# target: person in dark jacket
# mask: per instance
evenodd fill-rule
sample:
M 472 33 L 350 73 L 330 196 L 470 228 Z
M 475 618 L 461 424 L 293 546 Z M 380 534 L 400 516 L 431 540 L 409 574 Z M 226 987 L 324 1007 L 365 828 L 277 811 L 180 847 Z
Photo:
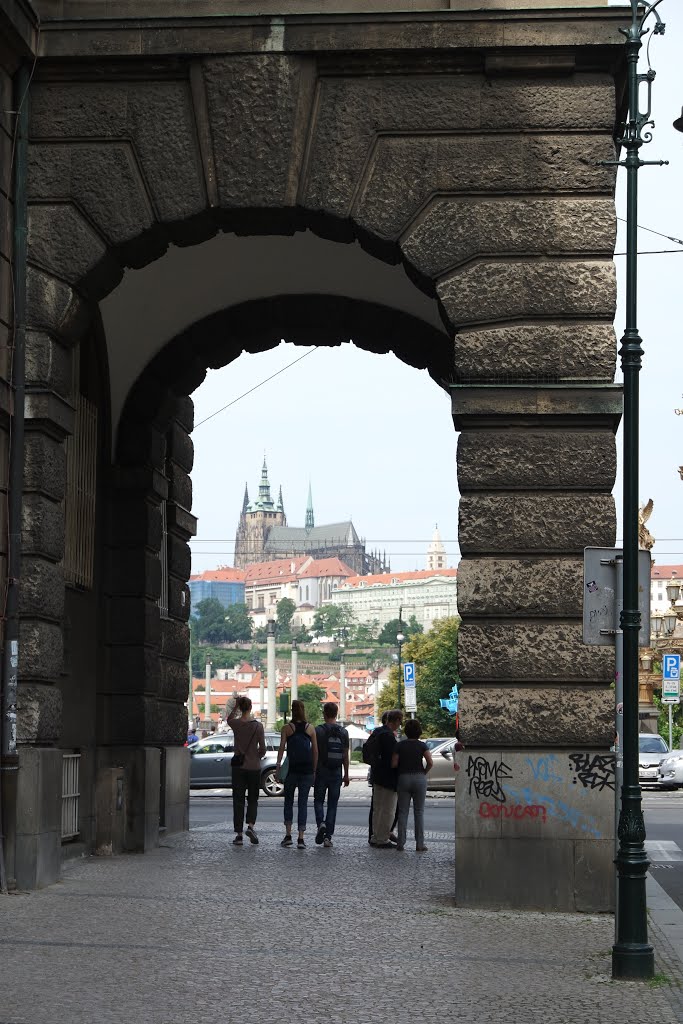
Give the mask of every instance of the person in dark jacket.
M 373 780 L 373 826 L 372 845 L 381 848 L 391 847 L 390 836 L 391 825 L 395 815 L 397 803 L 397 770 L 393 763 L 393 756 L 398 745 L 396 735 L 404 717 L 400 710 L 393 710 L 388 713 L 386 724 L 377 732 L 376 745 L 377 752 L 372 764 Z

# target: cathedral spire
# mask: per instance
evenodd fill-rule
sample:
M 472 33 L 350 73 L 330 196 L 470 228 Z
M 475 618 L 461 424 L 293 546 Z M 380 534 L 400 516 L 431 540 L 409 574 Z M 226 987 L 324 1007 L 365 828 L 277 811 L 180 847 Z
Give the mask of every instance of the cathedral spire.
M 265 453 L 261 474 L 261 481 L 259 487 L 259 503 L 271 504 L 270 488 L 268 478 L 268 473 Z
M 314 526 L 314 517 L 311 485 L 309 480 L 308 498 L 305 519 L 305 529 L 310 531 Z
M 277 507 L 276 511 L 280 512 L 284 514 L 284 510 L 282 490 L 281 484 L 279 488 L 279 493 Z
M 246 513 L 249 503 L 248 485 L 249 484 L 245 483 L 245 489 L 242 510 L 243 515 Z

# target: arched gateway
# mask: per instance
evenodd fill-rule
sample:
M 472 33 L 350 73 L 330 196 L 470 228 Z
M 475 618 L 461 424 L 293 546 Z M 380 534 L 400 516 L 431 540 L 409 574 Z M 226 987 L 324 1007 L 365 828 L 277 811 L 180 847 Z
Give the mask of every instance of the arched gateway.
M 152 2 L 98 5 L 87 0 L 42 0 L 42 33 L 24 33 L 39 55 L 31 84 L 29 166 L 18 168 L 28 186 L 27 379 L 17 796 L 3 811 L 17 856 L 10 868 L 22 886 L 46 885 L 59 875 L 63 756 L 80 753 L 80 836 L 88 849 L 143 849 L 158 843 L 159 827 L 187 828 L 186 718 L 191 509 L 192 393 L 208 369 L 287 339 L 333 345 L 350 337 L 371 351 L 392 351 L 451 390 L 458 446 L 460 573 L 462 716 L 468 749 L 460 769 L 456 869 L 461 903 L 603 910 L 611 904 L 613 774 L 607 752 L 613 736 L 612 664 L 608 652 L 581 644 L 581 549 L 614 542 L 615 431 L 621 404 L 614 373 L 613 172 L 598 163 L 612 158 L 621 57 L 620 13 L 603 6 L 466 2 L 395 15 L 378 1 L 376 12 L 300 13 L 251 15 L 248 4 L 170 3 L 160 19 Z

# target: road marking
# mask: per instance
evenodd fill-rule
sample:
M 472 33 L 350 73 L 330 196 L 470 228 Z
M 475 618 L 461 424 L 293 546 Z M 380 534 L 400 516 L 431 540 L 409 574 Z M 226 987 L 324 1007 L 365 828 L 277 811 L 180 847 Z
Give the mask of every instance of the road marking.
M 667 840 L 658 841 L 650 840 L 645 841 L 645 847 L 647 854 L 651 861 L 659 863 L 676 861 L 679 862 L 683 861 L 683 852 L 675 841 Z

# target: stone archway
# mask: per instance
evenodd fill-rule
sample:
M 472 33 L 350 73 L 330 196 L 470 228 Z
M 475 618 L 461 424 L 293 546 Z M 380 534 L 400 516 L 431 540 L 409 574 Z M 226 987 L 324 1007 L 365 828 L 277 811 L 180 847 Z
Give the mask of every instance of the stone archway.
M 72 359 L 99 322 L 97 305 L 120 283 L 124 270 L 160 260 L 169 246 L 198 246 L 220 231 L 237 235 L 288 234 L 307 229 L 339 243 L 356 241 L 376 259 L 402 268 L 440 314 L 445 329 L 429 325 L 438 359 L 435 376 L 452 360 L 454 417 L 461 434 L 457 466 L 463 498 L 460 511 L 463 710 L 472 723 L 471 744 L 482 749 L 605 749 L 611 738 L 611 664 L 604 651 L 583 649 L 580 634 L 580 556 L 583 545 L 613 542 L 614 440 L 620 401 L 611 384 L 614 368 L 613 173 L 597 163 L 613 153 L 615 14 L 605 11 L 599 47 L 573 17 L 546 40 L 518 22 L 515 47 L 483 46 L 467 34 L 454 50 L 449 28 L 415 53 L 409 30 L 378 18 L 372 45 L 341 65 L 337 46 L 348 26 L 302 31 L 296 53 L 264 52 L 257 32 L 250 43 L 232 26 L 242 53 L 218 54 L 209 29 L 204 52 L 156 54 L 154 67 L 131 50 L 123 64 L 101 64 L 95 77 L 67 53 L 47 55 L 32 91 L 29 288 L 31 445 L 38 452 L 27 485 L 20 735 L 27 762 L 58 765 L 59 691 L 63 638 L 60 482 L 50 483 L 70 424 Z M 189 412 L 175 383 L 182 367 L 186 387 L 201 377 L 211 360 L 190 330 L 160 350 L 126 400 L 133 434 L 117 440 L 118 459 L 144 457 L 145 464 L 115 468 L 105 499 L 114 520 L 127 511 L 137 553 L 160 545 L 158 465 L 168 452 L 177 465 L 178 498 L 187 472 Z M 164 639 L 146 580 L 158 571 L 137 560 L 138 595 L 117 595 L 137 606 L 133 619 L 112 613 L 112 628 L 133 659 L 116 677 L 131 671 L 150 692 L 161 685 L 162 664 L 148 636 L 181 665 L 183 628 Z M 155 841 L 155 814 L 145 782 L 145 736 L 156 736 L 136 701 L 118 701 L 129 709 L 116 718 L 130 730 L 133 846 Z M 540 843 L 559 873 L 585 837 L 570 832 L 558 860 L 530 818 L 510 836 Z M 190 511 L 179 501 L 177 578 L 186 571 L 183 534 L 192 530 Z M 419 357 L 403 320 L 394 322 L 408 363 Z M 271 295 L 272 313 L 282 318 L 293 299 Z M 499 843 L 487 846 L 490 865 L 511 852 Z M 603 871 L 610 841 L 602 832 L 596 862 Z M 57 599 L 48 608 L 38 581 L 48 581 Z M 41 786 L 38 769 L 25 775 L 27 792 Z M 102 749 L 120 750 L 115 737 L 102 735 Z M 101 393 L 110 428 L 111 390 Z M 250 343 L 268 345 L 274 325 L 269 321 L 264 337 Z M 54 852 L 55 828 L 44 841 Z M 163 727 L 175 736 L 172 714 Z

